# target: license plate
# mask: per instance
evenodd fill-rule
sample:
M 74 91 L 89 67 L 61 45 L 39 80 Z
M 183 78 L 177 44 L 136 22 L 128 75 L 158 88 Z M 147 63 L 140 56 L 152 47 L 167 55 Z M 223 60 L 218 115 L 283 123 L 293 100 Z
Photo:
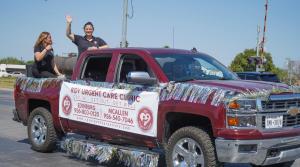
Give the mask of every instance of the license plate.
M 266 116 L 265 121 L 265 127 L 266 129 L 273 128 L 282 128 L 283 120 L 283 116 Z

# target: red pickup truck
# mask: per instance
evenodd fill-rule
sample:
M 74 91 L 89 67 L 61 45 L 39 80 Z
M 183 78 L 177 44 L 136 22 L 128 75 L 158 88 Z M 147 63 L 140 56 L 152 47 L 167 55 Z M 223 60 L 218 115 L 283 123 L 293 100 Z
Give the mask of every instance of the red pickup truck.
M 224 66 L 211 56 L 201 53 L 178 49 L 114 48 L 99 50 L 87 51 L 83 53 L 77 62 L 70 80 L 52 79 L 39 79 L 27 77 L 17 78 L 14 94 L 15 99 L 14 120 L 22 122 L 28 129 L 28 137 L 33 149 L 42 152 L 48 152 L 54 149 L 58 139 L 66 133 L 71 132 L 93 137 L 97 139 L 119 144 L 123 143 L 151 148 L 161 148 L 165 150 L 166 166 L 192 166 L 211 167 L 220 165 L 224 162 L 233 163 L 248 163 L 256 165 L 268 165 L 275 164 L 279 166 L 285 165 L 290 166 L 300 155 L 300 110 L 300 93 L 293 91 L 286 85 L 279 83 L 270 83 L 258 81 L 246 81 L 240 80 Z

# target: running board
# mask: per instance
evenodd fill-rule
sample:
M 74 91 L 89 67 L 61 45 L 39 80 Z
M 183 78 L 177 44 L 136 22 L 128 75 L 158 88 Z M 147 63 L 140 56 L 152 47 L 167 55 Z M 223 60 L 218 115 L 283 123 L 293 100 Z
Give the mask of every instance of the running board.
M 94 162 L 101 165 L 116 166 L 139 167 L 153 167 L 162 166 L 159 161 L 164 161 L 164 156 L 161 150 L 151 151 L 147 149 L 143 149 L 130 146 L 124 146 L 114 145 L 94 140 L 88 140 L 81 138 L 76 138 L 72 136 L 68 136 L 60 142 L 60 148 L 69 154 L 69 155 L 74 156 L 80 159 Z

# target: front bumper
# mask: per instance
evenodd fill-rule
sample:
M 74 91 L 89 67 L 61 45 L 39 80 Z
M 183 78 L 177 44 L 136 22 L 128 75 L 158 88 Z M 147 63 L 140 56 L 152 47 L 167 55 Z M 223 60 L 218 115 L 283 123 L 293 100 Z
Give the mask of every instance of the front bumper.
M 221 138 L 217 138 L 215 141 L 216 149 L 219 162 L 238 163 L 250 163 L 256 165 L 269 165 L 274 164 L 296 160 L 296 159 L 300 158 L 300 136 L 296 136 L 292 137 L 278 138 L 273 139 L 255 140 L 228 140 Z

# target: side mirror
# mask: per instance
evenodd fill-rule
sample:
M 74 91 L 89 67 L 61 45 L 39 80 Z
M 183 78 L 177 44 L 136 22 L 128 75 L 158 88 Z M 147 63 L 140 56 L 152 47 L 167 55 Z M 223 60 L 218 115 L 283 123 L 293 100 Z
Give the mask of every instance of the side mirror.
M 149 74 L 146 72 L 136 71 L 132 71 L 134 72 L 129 72 L 127 76 L 126 75 L 128 83 L 137 84 L 148 85 L 152 85 L 156 83 L 157 83 L 157 82 L 156 78 L 151 78 Z

